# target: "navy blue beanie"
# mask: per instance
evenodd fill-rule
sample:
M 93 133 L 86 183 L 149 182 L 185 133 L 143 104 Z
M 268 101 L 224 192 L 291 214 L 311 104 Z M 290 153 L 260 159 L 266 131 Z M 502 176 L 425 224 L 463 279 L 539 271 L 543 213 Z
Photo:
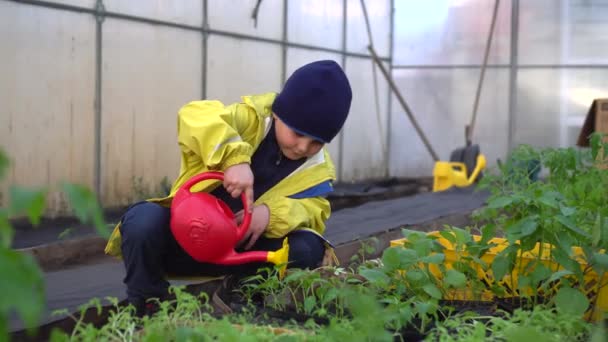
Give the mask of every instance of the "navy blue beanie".
M 349 113 L 352 97 L 352 91 L 348 80 L 342 69 L 335 61 L 323 60 L 307 64 L 296 70 L 287 80 L 283 89 L 277 96 L 272 106 L 273 112 L 289 127 L 298 133 L 306 135 L 324 143 L 329 143 L 340 131 Z

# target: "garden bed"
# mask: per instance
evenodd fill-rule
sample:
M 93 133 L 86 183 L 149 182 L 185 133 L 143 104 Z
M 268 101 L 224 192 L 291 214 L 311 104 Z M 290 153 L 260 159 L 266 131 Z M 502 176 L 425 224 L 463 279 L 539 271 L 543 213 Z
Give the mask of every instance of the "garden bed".
M 592 139 L 593 150 L 553 149 L 538 151 L 525 146 L 518 149 L 496 175 L 487 172 L 480 186 L 493 192 L 487 206 L 475 212 L 473 225 L 461 228 L 448 225 L 435 235 L 411 230 L 402 230 L 404 240 L 381 251 L 381 258 L 368 259 L 379 252 L 363 244 L 350 265 L 309 270 L 289 270 L 283 278 L 274 269 L 245 279 L 226 278 L 218 290 L 195 295 L 176 288 L 174 300 L 161 303 L 159 312 L 150 318 L 139 319 L 132 317 L 132 309 L 117 306 L 107 314 L 107 323 L 92 325 L 77 317 L 73 330 L 52 333 L 52 340 L 184 340 L 189 339 L 248 340 L 269 340 L 280 339 L 316 341 L 372 340 L 377 341 L 407 340 L 452 341 L 567 341 L 606 340 L 606 335 L 602 324 L 606 310 L 600 297 L 606 286 L 608 235 L 608 174 L 598 163 L 597 152 L 608 145 Z M 538 159 L 549 175 L 542 181 L 534 180 L 529 173 L 539 171 L 517 167 Z M 495 236 L 502 236 L 504 245 L 496 244 Z M 472 232 L 479 232 L 477 239 Z M 451 244 L 441 243 L 440 238 Z

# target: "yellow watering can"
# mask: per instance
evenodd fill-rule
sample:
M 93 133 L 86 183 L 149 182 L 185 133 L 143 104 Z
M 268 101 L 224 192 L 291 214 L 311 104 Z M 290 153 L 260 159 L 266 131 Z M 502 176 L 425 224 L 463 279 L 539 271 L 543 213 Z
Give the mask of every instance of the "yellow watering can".
M 433 186 L 433 192 L 443 191 L 448 189 L 453 186 L 461 187 L 465 187 L 473 184 L 481 172 L 486 166 L 486 158 L 482 153 L 477 156 L 475 168 L 469 177 L 466 176 L 468 175 L 466 164 L 462 162 L 458 162 L 436 161 L 433 172 L 434 181 Z

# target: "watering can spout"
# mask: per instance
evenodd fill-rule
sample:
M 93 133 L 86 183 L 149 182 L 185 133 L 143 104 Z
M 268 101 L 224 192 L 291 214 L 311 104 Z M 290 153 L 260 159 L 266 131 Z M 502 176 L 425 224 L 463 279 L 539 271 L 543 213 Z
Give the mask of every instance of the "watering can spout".
M 486 159 L 484 155 L 483 154 L 479 154 L 476 161 L 476 165 L 468 180 L 468 185 L 470 185 L 475 182 L 480 173 L 486 166 Z
M 436 162 L 433 172 L 434 179 L 433 190 L 435 192 L 447 190 L 453 186 L 462 187 L 466 187 L 472 185 L 479 176 L 481 172 L 486 166 L 486 158 L 482 153 L 477 156 L 475 168 L 471 174 L 467 179 L 467 169 L 465 164 L 461 162 L 450 162 L 440 161 Z
M 257 251 L 243 252 L 239 253 L 233 250 L 229 251 L 229 253 L 222 258 L 215 261 L 217 264 L 232 265 L 237 265 L 246 263 L 261 262 L 269 262 L 279 266 L 287 263 L 288 259 L 289 247 L 287 239 L 284 239 L 282 247 L 275 251 Z

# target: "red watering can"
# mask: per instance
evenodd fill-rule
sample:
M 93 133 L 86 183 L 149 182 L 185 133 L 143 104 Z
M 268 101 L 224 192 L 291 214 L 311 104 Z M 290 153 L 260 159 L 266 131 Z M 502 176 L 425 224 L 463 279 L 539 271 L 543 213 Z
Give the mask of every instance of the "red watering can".
M 255 251 L 238 253 L 233 249 L 247 232 L 251 219 L 251 217 L 244 192 L 241 196 L 244 206 L 244 217 L 241 225 L 237 227 L 235 216 L 226 204 L 212 195 L 204 192 L 190 192 L 191 187 L 202 181 L 212 179 L 223 180 L 223 174 L 219 172 L 207 172 L 196 175 L 187 181 L 176 193 L 171 206 L 171 219 L 170 224 L 171 230 L 177 242 L 191 257 L 200 262 L 229 265 L 257 262 L 271 262 L 278 265 L 287 265 L 289 247 L 285 238 L 282 248 L 274 252 L 262 251 Z

